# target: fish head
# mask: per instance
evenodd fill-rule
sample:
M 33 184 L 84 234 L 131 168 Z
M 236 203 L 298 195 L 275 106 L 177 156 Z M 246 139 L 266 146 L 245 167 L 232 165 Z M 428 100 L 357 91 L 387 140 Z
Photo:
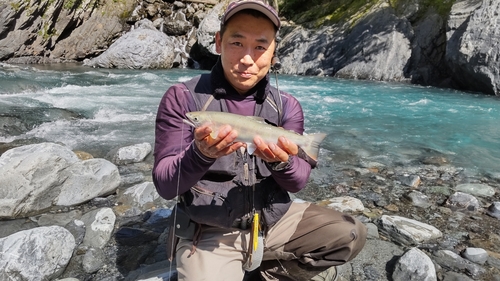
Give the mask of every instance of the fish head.
M 204 112 L 196 111 L 194 112 L 190 112 L 186 113 L 186 115 L 187 119 L 184 119 L 183 122 L 191 126 L 196 128 L 199 127 L 204 124 L 210 122 L 210 119 L 208 115 L 203 113 Z

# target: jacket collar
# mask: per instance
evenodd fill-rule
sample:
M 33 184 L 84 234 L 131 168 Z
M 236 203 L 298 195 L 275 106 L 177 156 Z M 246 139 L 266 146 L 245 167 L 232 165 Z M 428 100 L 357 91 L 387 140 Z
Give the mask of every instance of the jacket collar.
M 212 89 L 214 89 L 213 94 L 216 99 L 222 98 L 227 95 L 240 95 L 225 78 L 223 69 L 221 61 L 219 56 L 216 64 L 214 66 L 211 71 L 211 79 Z M 253 95 L 257 103 L 263 103 L 267 97 L 270 89 L 269 80 L 269 73 L 251 89 L 247 93 L 246 95 Z

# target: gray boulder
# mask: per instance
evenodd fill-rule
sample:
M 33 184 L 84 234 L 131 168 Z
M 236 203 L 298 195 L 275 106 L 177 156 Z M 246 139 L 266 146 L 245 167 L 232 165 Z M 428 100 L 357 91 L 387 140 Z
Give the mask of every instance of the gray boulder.
M 489 197 L 494 196 L 496 192 L 495 188 L 485 184 L 475 183 L 467 183 L 463 184 L 460 184 L 455 187 L 455 190 L 461 192 L 473 195 L 474 196 L 485 197 Z
M 145 19 L 140 21 L 133 30 L 127 33 L 121 37 L 114 43 L 103 53 L 97 57 L 89 60 L 84 60 L 84 65 L 93 67 L 112 68 L 147 69 L 148 68 L 172 68 L 176 55 L 174 51 L 177 42 L 173 37 L 169 37 L 164 33 L 157 30 L 151 21 Z
M 132 216 L 143 213 L 146 211 L 161 207 L 168 207 L 173 204 L 161 197 L 160 197 L 153 182 L 144 182 L 128 188 L 124 192 L 118 191 L 117 202 L 118 206 L 114 208 L 115 213 L 119 216 Z
M 448 270 L 457 272 L 464 271 L 470 276 L 474 279 L 479 279 L 480 276 L 485 273 L 485 269 L 482 267 L 463 258 L 455 252 L 448 250 L 438 250 L 433 253 L 433 260 L 440 266 Z
M 67 147 L 52 143 L 41 143 L 18 147 L 9 150 L 0 156 L 0 188 L 0 218 L 15 218 L 38 214 L 54 206 L 72 206 L 88 201 L 93 198 L 111 193 L 120 185 L 120 177 L 117 167 L 109 161 L 102 159 L 91 159 L 82 161 Z
M 60 276 L 71 258 L 75 247 L 75 240 L 72 234 L 67 230 L 59 226 L 52 226 L 50 227 L 40 227 L 18 232 L 7 237 L 0 239 L 0 276 L 0 280 L 18 280 L 23 281 L 52 280 Z
M 163 30 L 167 35 L 178 36 L 187 34 L 193 27 L 191 23 L 190 22 L 186 20 L 186 18 L 185 14 L 179 11 L 173 14 L 172 17 L 165 19 L 164 23 L 163 24 Z
M 108 242 L 114 229 L 115 224 L 116 220 L 116 216 L 111 208 L 101 208 L 89 212 L 83 215 L 81 219 L 84 222 L 86 231 L 85 236 L 82 245 L 98 249 L 102 249 Z
M 140 143 L 142 144 L 137 144 L 129 146 L 119 148 L 116 152 L 112 157 L 112 162 L 118 165 L 122 165 L 139 162 L 143 161 L 146 156 L 152 151 L 152 146 L 148 143 Z
M 454 207 L 466 209 L 470 211 L 478 211 L 481 207 L 481 205 L 478 199 L 472 195 L 466 193 L 460 192 L 456 192 L 450 196 L 445 203 L 448 206 L 452 206 Z
M 383 215 L 378 221 L 380 233 L 389 238 L 397 244 L 404 245 L 417 245 L 421 243 L 428 242 L 442 237 L 442 232 L 430 225 L 411 219 L 399 216 L 393 216 Z
M 417 248 L 411 248 L 399 259 L 395 267 L 392 277 L 394 281 L 418 280 L 425 281 L 436 281 L 437 277 L 434 265 L 432 261 L 427 255 Z

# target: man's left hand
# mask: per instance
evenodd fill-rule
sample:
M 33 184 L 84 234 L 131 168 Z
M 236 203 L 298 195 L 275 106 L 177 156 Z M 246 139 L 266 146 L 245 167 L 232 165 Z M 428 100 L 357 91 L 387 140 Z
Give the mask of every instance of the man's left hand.
M 286 138 L 282 136 L 278 138 L 278 144 L 270 143 L 268 144 L 264 142 L 264 140 L 258 136 L 255 136 L 253 141 L 256 147 L 254 154 L 265 161 L 270 163 L 277 162 L 287 162 L 290 155 L 298 155 L 298 146 L 294 143 L 290 141 Z

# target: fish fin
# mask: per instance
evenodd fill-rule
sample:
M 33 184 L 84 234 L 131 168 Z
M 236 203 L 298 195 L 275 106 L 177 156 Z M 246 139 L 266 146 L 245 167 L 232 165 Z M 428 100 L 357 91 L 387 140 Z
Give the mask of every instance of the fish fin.
M 308 138 L 309 141 L 308 141 L 307 145 L 301 147 L 307 155 L 316 161 L 318 157 L 320 145 L 326 136 L 326 134 L 322 133 L 314 133 L 316 134 L 304 135 L 304 136 Z
M 251 155 L 255 152 L 256 148 L 255 144 L 253 143 L 246 143 L 247 147 L 247 152 L 248 150 L 249 155 Z

